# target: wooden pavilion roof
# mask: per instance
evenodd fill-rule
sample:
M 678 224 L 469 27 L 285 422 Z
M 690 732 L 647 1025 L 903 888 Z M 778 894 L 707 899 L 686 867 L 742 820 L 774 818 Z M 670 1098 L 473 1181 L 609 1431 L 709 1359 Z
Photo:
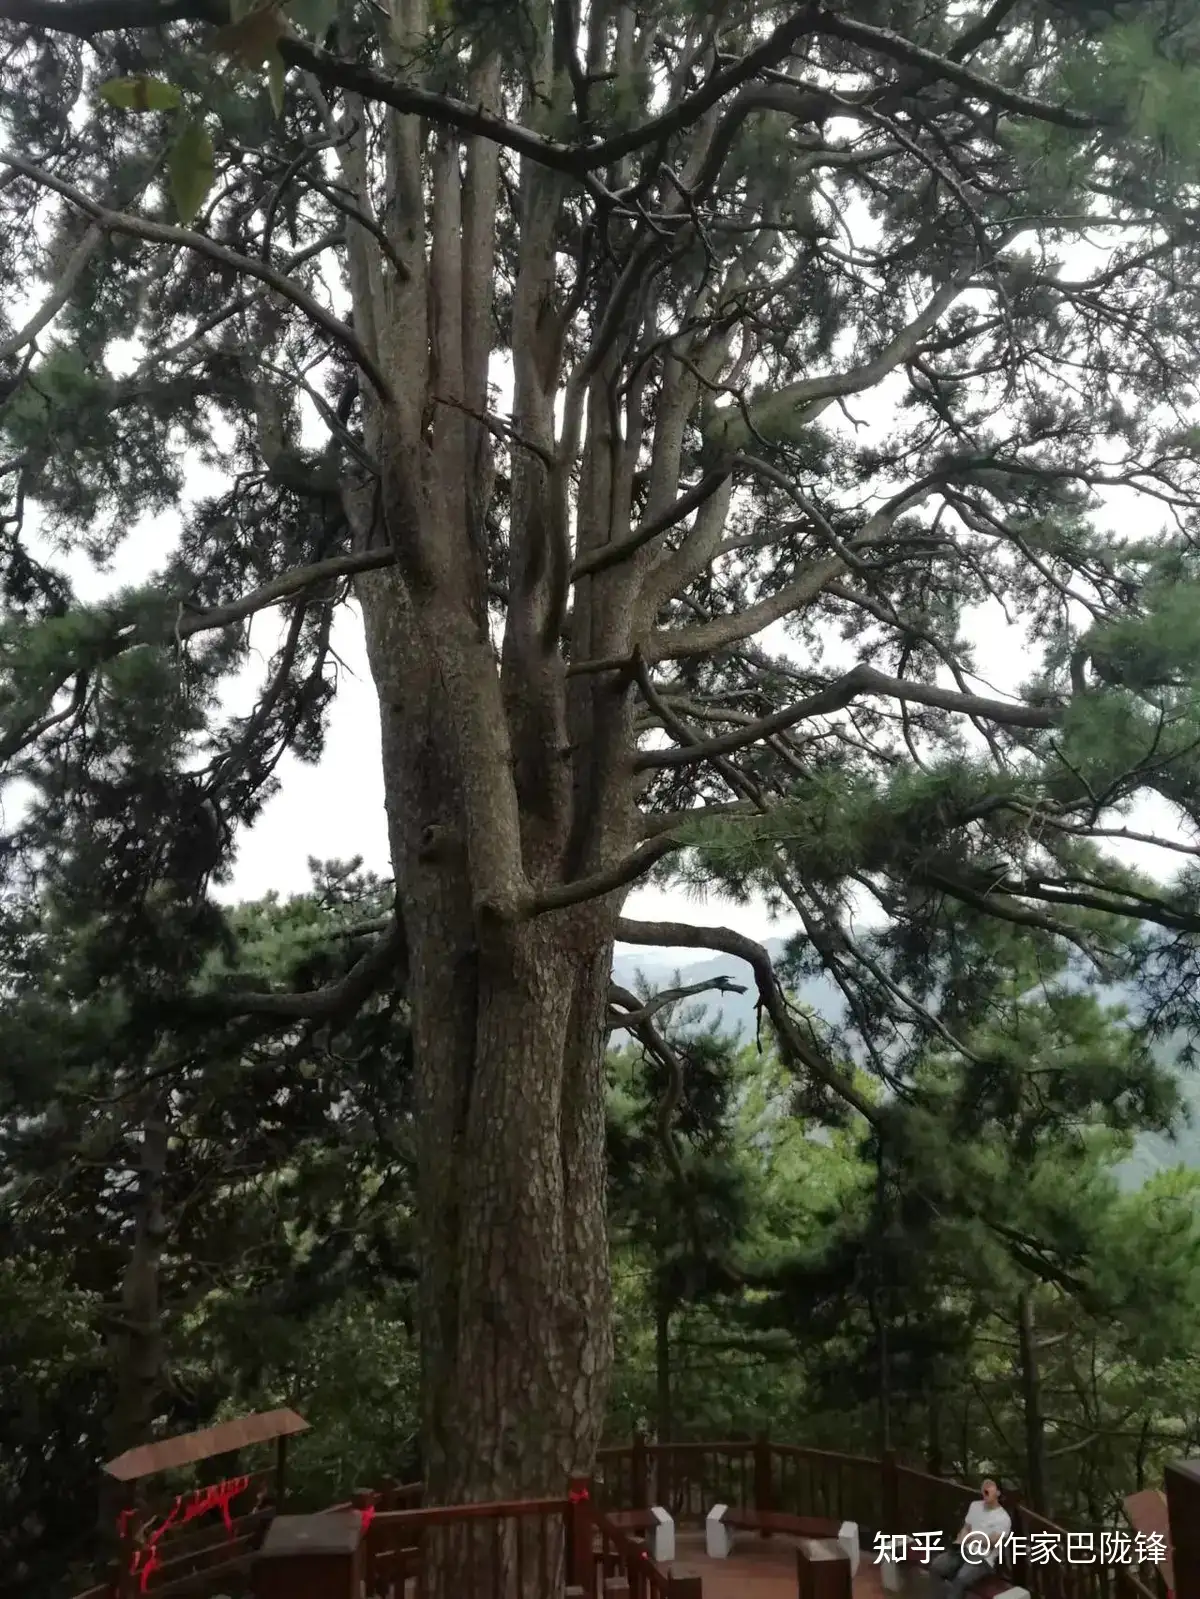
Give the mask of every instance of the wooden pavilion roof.
M 195 1432 L 136 1447 L 106 1463 L 102 1469 L 111 1477 L 124 1482 L 134 1481 L 176 1468 L 308 1430 L 309 1424 L 295 1412 L 288 1409 L 279 1409 L 229 1421 Z

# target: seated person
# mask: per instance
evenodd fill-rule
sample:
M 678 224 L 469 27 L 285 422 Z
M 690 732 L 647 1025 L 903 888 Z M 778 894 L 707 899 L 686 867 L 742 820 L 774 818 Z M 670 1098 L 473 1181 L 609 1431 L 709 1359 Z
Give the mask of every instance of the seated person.
M 1011 1519 L 1000 1503 L 1000 1490 L 996 1480 L 988 1478 L 981 1485 L 981 1497 L 968 1507 L 965 1521 L 957 1536 L 953 1547 L 941 1553 L 931 1563 L 929 1570 L 942 1581 L 944 1599 L 959 1599 L 977 1583 L 994 1574 L 1002 1542 L 1011 1532 Z

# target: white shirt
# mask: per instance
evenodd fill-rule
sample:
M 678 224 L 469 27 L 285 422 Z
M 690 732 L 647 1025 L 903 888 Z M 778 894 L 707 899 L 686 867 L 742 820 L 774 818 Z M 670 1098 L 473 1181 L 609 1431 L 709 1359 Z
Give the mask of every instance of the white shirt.
M 996 1542 L 1011 1533 L 1011 1520 L 1007 1512 L 999 1505 L 990 1508 L 981 1499 L 971 1502 L 966 1513 L 965 1526 L 969 1531 L 985 1533 L 993 1542 L 993 1546 L 982 1562 L 990 1566 L 995 1566 L 997 1557 Z

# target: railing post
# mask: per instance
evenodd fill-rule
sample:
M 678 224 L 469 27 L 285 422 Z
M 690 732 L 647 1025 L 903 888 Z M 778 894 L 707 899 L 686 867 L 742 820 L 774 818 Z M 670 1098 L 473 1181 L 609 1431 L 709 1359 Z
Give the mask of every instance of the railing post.
M 362 1570 L 366 1594 L 376 1593 L 375 1548 L 375 1541 L 370 1534 L 370 1525 L 376 1509 L 376 1493 L 369 1489 L 360 1488 L 353 1491 L 351 1501 L 353 1509 L 358 1512 L 363 1525 L 362 1546 Z
M 589 1481 L 584 1475 L 570 1478 L 568 1486 L 566 1528 L 567 1583 L 582 1588 L 586 1594 L 593 1594 L 595 1587 L 595 1571 L 593 1555 L 593 1525 Z
M 288 1438 L 286 1434 L 277 1439 L 276 1458 L 275 1508 L 277 1513 L 281 1514 L 285 1512 L 285 1506 L 287 1482 L 287 1470 Z
M 650 1508 L 651 1504 L 648 1479 L 646 1440 L 641 1430 L 634 1433 L 632 1452 L 632 1508 L 641 1510 Z
M 1165 1485 L 1167 1498 L 1175 1599 L 1200 1599 L 1200 1459 L 1168 1464 L 1165 1473 Z
M 755 1510 L 761 1514 L 769 1514 L 773 1508 L 773 1492 L 771 1446 L 767 1432 L 763 1431 L 757 1435 L 754 1445 L 754 1472 Z
M 888 1535 L 914 1531 L 919 1529 L 905 1529 L 900 1526 L 900 1505 L 898 1465 L 894 1451 L 889 1449 L 881 1454 L 881 1511 L 883 1525 L 879 1530 Z

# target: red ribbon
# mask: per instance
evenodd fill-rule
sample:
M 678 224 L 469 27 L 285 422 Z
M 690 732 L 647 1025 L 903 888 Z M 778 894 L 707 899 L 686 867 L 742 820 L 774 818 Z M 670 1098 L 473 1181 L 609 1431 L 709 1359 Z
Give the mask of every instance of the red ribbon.
M 140 1570 L 139 1590 L 143 1593 L 147 1592 L 150 1576 L 161 1564 L 156 1543 L 152 1543 L 146 1552 L 147 1558 L 144 1565 L 140 1562 L 142 1551 L 135 1551 L 131 1565 L 131 1574 L 138 1574 Z
M 376 1506 L 366 1506 L 360 1510 L 361 1524 L 361 1531 L 365 1535 L 377 1513 Z
M 586 1489 L 569 1490 L 568 1495 L 568 1501 L 571 1503 L 580 1503 L 588 1501 L 590 1497 L 589 1491 Z
M 140 1576 L 139 1588 L 142 1593 L 146 1593 L 152 1572 L 162 1566 L 157 1544 L 173 1525 L 184 1525 L 214 1509 L 220 1510 L 226 1531 L 231 1537 L 234 1531 L 230 1509 L 231 1501 L 250 1488 L 250 1476 L 240 1476 L 195 1491 L 187 1497 L 177 1496 L 167 1516 L 147 1537 L 143 1548 L 134 1551 L 129 1571 Z M 125 1538 L 133 1511 L 125 1510 L 118 1515 L 117 1522 L 119 1536 Z

